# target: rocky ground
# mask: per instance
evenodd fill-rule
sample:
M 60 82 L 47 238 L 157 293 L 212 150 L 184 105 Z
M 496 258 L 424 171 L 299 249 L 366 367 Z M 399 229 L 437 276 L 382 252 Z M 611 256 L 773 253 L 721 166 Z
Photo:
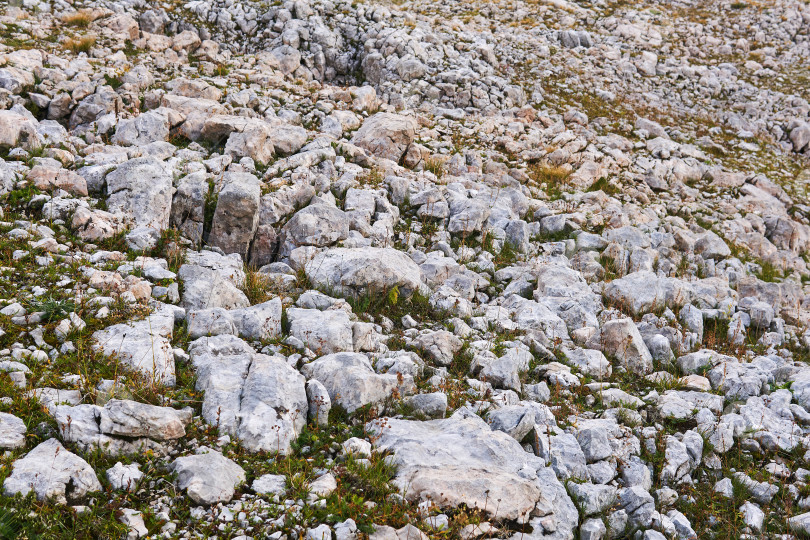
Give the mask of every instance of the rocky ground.
M 796 0 L 765 2 L 504 0 L 280 1 L 13 0 L 0 6 L 0 476 L 0 538 L 356 539 L 495 538 L 564 540 L 810 538 L 810 103 L 810 3 Z

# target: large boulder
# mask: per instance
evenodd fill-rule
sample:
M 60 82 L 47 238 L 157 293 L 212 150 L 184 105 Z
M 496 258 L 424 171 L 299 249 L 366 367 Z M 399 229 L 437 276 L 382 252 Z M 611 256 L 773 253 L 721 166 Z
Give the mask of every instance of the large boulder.
M 147 227 L 160 231 L 168 229 L 173 192 L 173 176 L 169 166 L 154 157 L 143 157 L 126 161 L 106 176 L 108 198 L 107 203 L 109 212 L 121 217 L 135 228 L 140 227 Z
M 484 420 L 466 409 L 460 409 L 451 418 L 424 422 L 385 418 L 368 423 L 367 429 L 374 434 L 373 441 L 378 451 L 391 452 L 393 461 L 398 466 L 395 481 L 409 501 L 429 502 L 443 509 L 452 509 L 463 505 L 470 509 L 476 508 L 489 518 L 527 523 L 542 530 L 558 531 L 554 538 L 572 538 L 579 518 L 576 508 L 552 470 L 546 466 L 543 459 L 525 451 L 515 439 L 505 433 L 491 430 Z
M 190 311 L 212 308 L 234 309 L 248 307 L 250 303 L 247 297 L 240 288 L 244 284 L 245 276 L 241 259 L 237 253 L 224 256 L 212 251 L 203 250 L 199 252 L 188 251 L 186 255 L 187 262 L 179 268 L 178 277 L 183 283 L 182 306 Z
M 357 353 L 337 353 L 324 356 L 303 366 L 301 370 L 308 379 L 315 379 L 321 382 L 326 388 L 333 404 L 338 404 L 350 413 L 366 405 L 379 403 L 397 393 L 401 396 L 414 390 L 413 378 L 409 375 L 387 374 L 376 374 L 367 356 Z
M 415 137 L 417 123 L 413 118 L 393 113 L 378 113 L 365 120 L 363 124 L 351 140 L 352 143 L 368 151 L 375 156 L 396 162 L 400 161 Z
M 333 205 L 327 204 L 312 204 L 294 214 L 281 230 L 281 244 L 279 256 L 284 257 L 289 256 L 290 252 L 297 247 L 306 245 L 320 247 L 328 246 L 347 238 L 349 234 L 350 219 L 346 213 Z
M 614 358 L 629 371 L 638 375 L 646 375 L 653 371 L 653 363 L 652 356 L 644 342 L 639 330 L 631 319 L 624 318 L 606 322 L 597 334 L 589 340 L 587 344 L 588 348 L 600 350 L 608 356 Z
M 219 194 L 213 219 L 211 231 L 208 240 L 209 244 L 220 248 L 227 254 L 236 253 L 245 259 L 258 224 L 261 189 L 259 181 L 256 177 L 248 173 L 235 173 L 229 172 L 224 174 L 223 179 L 224 185 Z
M 26 495 L 33 490 L 38 500 L 53 499 L 56 503 L 64 504 L 81 500 L 89 493 L 101 491 L 102 487 L 92 467 L 83 459 L 65 449 L 57 440 L 52 438 L 40 444 L 23 457 L 13 463 L 11 475 L 3 482 L 3 490 L 6 497 L 18 494 Z
M 35 122 L 19 114 L 9 111 L 0 111 L 0 148 L 8 149 L 13 148 L 20 147 L 26 150 L 30 150 L 41 145 L 38 135 Z
M 237 437 L 243 446 L 250 451 L 262 451 L 288 454 L 291 450 L 291 445 L 305 427 L 308 408 L 304 377 L 286 363 L 283 357 L 258 354 L 243 340 L 231 335 L 198 338 L 188 347 L 197 375 L 197 389 L 203 392 L 202 416 L 209 424 L 218 426 L 221 433 Z
M 339 294 L 356 297 L 361 295 L 385 292 L 396 286 L 400 294 L 409 295 L 414 292 L 426 289 L 419 266 L 406 254 L 393 248 L 366 248 L 340 248 L 330 249 L 317 254 L 305 266 L 306 275 L 315 286 L 333 291 Z

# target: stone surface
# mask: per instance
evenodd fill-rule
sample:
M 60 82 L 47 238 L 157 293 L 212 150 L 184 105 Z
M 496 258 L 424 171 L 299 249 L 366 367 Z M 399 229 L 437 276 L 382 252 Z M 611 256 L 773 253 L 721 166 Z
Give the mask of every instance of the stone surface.
M 207 452 L 194 455 L 179 457 L 172 462 L 169 469 L 177 475 L 176 483 L 179 489 L 186 491 L 188 497 L 197 504 L 210 505 L 220 502 L 229 502 L 233 496 L 235 488 L 245 481 L 245 471 L 235 463 L 218 452 L 211 450 Z
M 86 461 L 65 449 L 56 439 L 48 439 L 29 452 L 22 458 L 14 462 L 11 474 L 4 480 L 3 487 L 5 496 L 11 496 L 18 493 L 25 495 L 33 491 L 38 500 L 52 499 L 59 504 L 78 501 L 91 493 L 101 491 L 102 487 L 94 471 Z
M 374 446 L 381 451 L 392 451 L 394 461 L 398 466 L 396 481 L 409 500 L 429 501 L 441 508 L 453 508 L 463 504 L 470 508 L 478 508 L 487 515 L 497 519 L 510 519 L 520 522 L 529 522 L 533 510 L 539 506 L 552 512 L 560 531 L 573 531 L 579 519 L 576 509 L 562 486 L 540 460 L 525 452 L 515 440 L 504 433 L 494 432 L 477 416 L 459 411 L 448 419 L 419 422 L 391 419 L 385 419 L 387 427 L 383 428 L 379 422 L 367 426 L 380 436 Z M 494 507 L 487 503 L 490 498 L 502 502 Z

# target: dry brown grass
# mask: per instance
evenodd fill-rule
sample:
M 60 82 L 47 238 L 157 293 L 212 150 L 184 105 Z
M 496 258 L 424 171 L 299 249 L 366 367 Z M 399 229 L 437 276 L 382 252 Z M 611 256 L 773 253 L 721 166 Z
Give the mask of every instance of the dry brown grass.
M 71 39 L 65 42 L 64 47 L 67 50 L 77 54 L 84 52 L 84 53 L 88 53 L 95 44 L 97 38 L 90 36 L 86 36 L 78 39 Z
M 82 28 L 86 28 L 92 23 L 94 18 L 90 12 L 81 10 L 62 16 L 62 21 L 64 25 Z

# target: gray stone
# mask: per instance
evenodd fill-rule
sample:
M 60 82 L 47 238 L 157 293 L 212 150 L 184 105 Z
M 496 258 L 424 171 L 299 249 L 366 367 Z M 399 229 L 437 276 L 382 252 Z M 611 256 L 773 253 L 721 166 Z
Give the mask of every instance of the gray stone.
M 217 204 L 208 241 L 211 245 L 221 248 L 226 254 L 237 253 L 243 258 L 247 258 L 249 247 L 258 226 L 259 206 L 261 191 L 259 180 L 251 174 L 245 173 L 229 173 L 223 176 L 223 186 L 218 195 Z
M 26 427 L 24 422 L 20 418 L 8 413 L 0 413 L 0 448 L 5 449 L 15 449 L 25 447 L 25 441 Z
M 314 285 L 334 291 L 340 295 L 357 297 L 363 294 L 381 294 L 397 287 L 399 294 L 406 297 L 416 291 L 423 291 L 426 287 L 423 282 L 420 269 L 412 259 L 402 252 L 391 248 L 369 248 L 335 248 L 319 253 L 305 265 L 306 275 Z
M 224 256 L 212 251 L 204 250 L 200 252 L 187 252 L 186 257 L 187 262 L 181 266 L 178 275 L 183 284 L 182 306 L 190 312 L 208 308 L 220 308 L 229 309 L 247 307 L 251 304 L 239 287 L 244 284 L 245 276 L 242 262 L 238 254 Z
M 590 348 L 599 349 L 607 355 L 617 358 L 619 362 L 631 372 L 638 375 L 646 375 L 653 371 L 652 357 L 644 342 L 638 329 L 631 319 L 626 318 L 605 322 L 599 333 L 586 344 Z
M 176 483 L 179 489 L 186 491 L 188 496 L 197 504 L 210 505 L 221 502 L 229 502 L 233 496 L 236 487 L 245 482 L 245 472 L 241 467 L 218 452 L 211 450 L 205 453 L 194 455 L 179 457 L 169 465 L 169 470 L 177 474 Z
M 378 451 L 391 451 L 397 468 L 396 485 L 400 486 L 409 501 L 430 501 L 441 509 L 457 507 L 462 504 L 469 508 L 477 508 L 493 519 L 507 519 L 525 523 L 530 520 L 532 511 L 537 507 L 545 515 L 554 513 L 558 532 L 572 536 L 578 521 L 578 513 L 563 487 L 541 460 L 524 451 L 518 442 L 504 433 L 490 430 L 486 423 L 475 415 L 462 409 L 448 419 L 419 422 L 394 419 L 390 418 L 370 423 L 367 427 L 375 436 L 374 443 Z M 490 501 L 501 501 L 493 505 Z
M 289 308 L 286 313 L 290 328 L 289 333 L 300 340 L 309 348 L 318 354 L 327 354 L 339 352 L 353 352 L 354 348 L 353 335 L 353 324 L 345 310 L 330 310 L 322 311 L 314 309 Z
M 302 367 L 301 370 L 308 379 L 318 379 L 328 390 L 332 403 L 339 405 L 350 413 L 367 404 L 378 404 L 392 396 L 396 392 L 400 396 L 413 392 L 414 385 L 412 376 L 401 376 L 402 380 L 396 375 L 375 373 L 368 358 L 363 354 L 344 352 L 324 356 Z
M 331 399 L 325 386 L 316 379 L 310 379 L 306 384 L 306 391 L 309 404 L 308 411 L 308 417 L 310 421 L 314 420 L 317 425 L 324 426 L 328 425 L 329 417 L 329 413 L 331 409 Z
M 366 119 L 351 140 L 352 143 L 366 150 L 376 156 L 396 162 L 400 162 L 408 147 L 414 141 L 417 124 L 413 118 L 391 113 L 378 113 Z
M 112 489 L 119 490 L 133 491 L 137 488 L 140 481 L 144 475 L 139 469 L 140 465 L 136 463 L 128 465 L 124 465 L 119 461 L 112 467 L 106 470 L 106 477 Z
M 568 489 L 573 499 L 578 506 L 582 514 L 589 516 L 600 514 L 612 507 L 616 499 L 616 495 L 617 491 L 615 487 L 606 485 L 597 485 L 589 483 L 583 483 L 569 482 Z
M 204 337 L 193 341 L 188 350 L 197 373 L 197 389 L 204 392 L 202 416 L 209 424 L 218 426 L 220 433 L 236 436 L 244 447 L 250 451 L 277 452 L 286 455 L 291 451 L 291 444 L 298 436 L 306 423 L 308 407 L 304 379 L 298 372 L 288 365 L 283 357 L 258 354 L 245 342 L 235 336 L 221 335 L 208 338 Z
M 113 325 L 93 333 L 94 347 L 98 352 L 109 356 L 112 362 L 120 362 L 131 369 L 140 371 L 153 380 L 169 386 L 175 386 L 175 364 L 170 341 L 173 333 L 175 318 L 173 308 L 161 303 L 154 312 L 143 320 Z
M 265 495 L 273 495 L 282 496 L 286 491 L 286 484 L 287 484 L 285 476 L 281 475 L 265 474 L 255 479 L 251 485 L 251 489 L 258 494 Z
M 168 228 L 173 194 L 173 181 L 171 169 L 161 161 L 150 157 L 143 157 L 130 160 L 120 165 L 106 176 L 107 190 L 107 203 L 108 211 L 122 218 L 136 227 L 147 227 L 162 231 Z
M 49 439 L 36 447 L 23 457 L 13 462 L 11 474 L 3 482 L 3 490 L 6 497 L 18 494 L 26 495 L 33 491 L 39 501 L 51 499 L 60 504 L 79 501 L 90 493 L 102 491 L 102 487 L 94 471 L 86 461 L 65 449 L 56 439 Z

